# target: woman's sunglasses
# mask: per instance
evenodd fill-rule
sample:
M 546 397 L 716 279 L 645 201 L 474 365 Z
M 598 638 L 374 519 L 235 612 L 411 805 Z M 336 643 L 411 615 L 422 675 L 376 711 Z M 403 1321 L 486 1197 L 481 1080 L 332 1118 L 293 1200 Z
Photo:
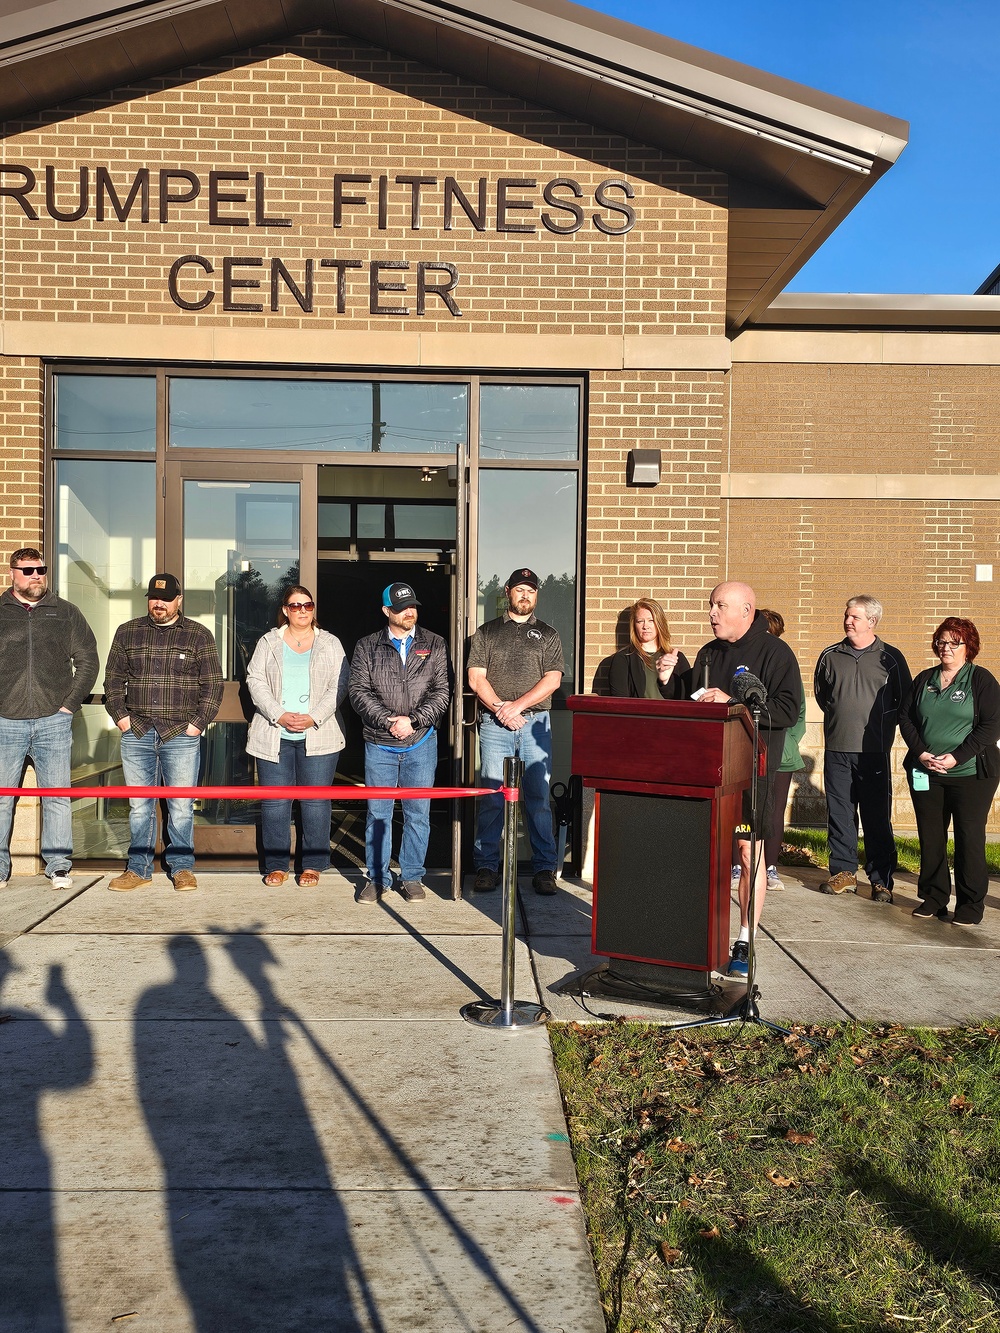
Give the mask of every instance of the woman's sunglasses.
M 285 609 L 289 611 L 312 611 L 315 607 L 315 602 L 311 601 L 293 602 L 285 604 Z

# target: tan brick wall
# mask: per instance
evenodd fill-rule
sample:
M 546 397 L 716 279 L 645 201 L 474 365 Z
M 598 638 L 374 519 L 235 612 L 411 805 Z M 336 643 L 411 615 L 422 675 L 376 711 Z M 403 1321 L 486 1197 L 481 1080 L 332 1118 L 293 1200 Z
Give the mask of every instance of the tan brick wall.
M 590 689 L 600 662 L 627 641 L 615 635 L 622 611 L 639 596 L 652 596 L 665 606 L 675 643 L 691 658 L 707 637 L 706 604 L 708 592 L 718 579 L 721 560 L 719 478 L 724 451 L 726 414 L 725 377 L 722 373 L 650 372 L 643 374 L 594 374 L 590 380 L 589 453 L 587 470 L 586 589 L 584 688 Z M 659 448 L 662 452 L 662 480 L 656 488 L 629 488 L 625 482 L 626 455 L 630 447 Z
M 42 474 L 43 376 L 40 364 L 34 359 L 0 357 L 0 460 L 0 568 L 6 570 L 9 553 L 21 546 L 40 546 L 42 535 Z
M 736 499 L 724 501 L 723 523 L 731 576 L 747 579 L 756 589 L 759 602 L 783 612 L 788 628 L 787 639 L 799 657 L 809 694 L 813 667 L 821 648 L 842 637 L 842 614 L 847 597 L 866 591 L 882 600 L 886 614 L 879 633 L 904 652 L 914 672 L 934 663 L 929 643 L 933 630 L 947 614 L 973 618 L 982 637 L 981 663 L 1000 677 L 1000 611 L 995 583 L 975 582 L 975 564 L 992 564 L 1000 580 L 1000 504 L 989 500 L 797 499 Z M 833 365 L 738 365 L 733 371 L 731 471 L 996 475 L 1000 470 L 1000 371 L 996 368 Z M 914 819 L 897 755 L 897 823 L 910 827 Z M 806 737 L 821 780 L 821 728 L 811 725 Z M 1000 828 L 1000 802 L 993 825 Z
M 725 292 L 725 178 L 428 68 L 335 37 L 305 35 L 283 48 L 266 48 L 150 82 L 8 127 L 4 161 L 29 166 L 39 179 L 31 200 L 41 216 L 32 222 L 11 198 L 3 203 L 4 318 L 166 324 L 397 331 L 572 333 L 722 333 Z M 305 315 L 285 290 L 278 313 L 271 313 L 267 267 L 260 293 L 238 292 L 240 302 L 264 300 L 264 314 L 223 313 L 220 296 L 202 313 L 183 312 L 168 298 L 167 273 L 175 258 L 198 253 L 214 262 L 216 291 L 224 255 L 279 257 L 302 288 L 307 256 L 316 260 L 315 313 Z M 478 234 L 458 207 L 453 230 L 444 231 L 440 183 L 450 174 L 474 201 L 476 179 L 510 177 L 543 182 L 569 176 L 583 187 L 586 225 L 574 235 L 556 236 L 539 225 L 540 210 L 510 213 L 511 222 L 535 221 L 536 232 L 497 234 L 493 207 L 488 230 Z M 463 275 L 455 296 L 464 316 L 453 318 L 439 298 L 429 297 L 425 316 L 404 318 L 368 313 L 368 260 L 409 261 L 408 298 L 388 294 L 383 301 L 413 304 L 417 262 L 452 261 Z M 290 228 L 208 224 L 208 173 L 212 169 L 265 173 L 267 215 L 291 218 Z M 345 187 L 345 193 L 367 192 L 369 209 L 345 208 L 343 228 L 332 229 L 333 175 L 337 172 L 437 177 L 425 198 L 420 230 L 411 229 L 409 187 L 390 184 L 387 230 L 377 230 L 376 185 Z M 95 167 L 108 166 L 120 198 L 138 167 L 148 166 L 154 179 L 150 221 L 94 220 Z M 623 219 L 598 208 L 591 196 L 600 181 L 625 176 L 635 187 L 636 226 L 625 236 L 605 236 L 590 223 L 594 211 L 618 224 Z M 159 223 L 155 177 L 160 168 L 193 170 L 202 179 L 203 194 L 190 205 L 173 205 L 169 223 Z M 45 213 L 44 167 L 56 163 L 56 205 L 67 213 L 80 198 L 79 168 L 90 168 L 91 206 L 79 222 L 56 222 Z M 336 315 L 336 274 L 319 268 L 320 257 L 361 259 L 367 268 L 347 274 L 347 309 Z M 188 268 L 182 289 L 193 298 L 206 287 L 204 274 Z M 219 212 L 255 216 L 250 204 L 224 203 Z
M 732 438 L 731 467 L 732 472 L 782 471 L 863 473 L 997 472 L 1000 461 L 1000 367 L 965 366 L 745 364 L 733 368 Z

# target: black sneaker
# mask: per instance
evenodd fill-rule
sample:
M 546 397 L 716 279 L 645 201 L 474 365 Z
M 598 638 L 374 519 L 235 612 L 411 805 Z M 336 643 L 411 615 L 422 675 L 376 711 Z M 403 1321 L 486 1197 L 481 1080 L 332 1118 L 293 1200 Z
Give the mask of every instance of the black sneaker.
M 728 979 L 747 982 L 749 966 L 749 941 L 736 940 L 733 944 L 727 974 Z
M 555 874 L 552 870 L 545 870 L 537 873 L 533 876 L 532 885 L 536 893 L 548 896 L 555 895 L 558 891 L 558 887 Z
M 479 867 L 476 871 L 473 887 L 475 891 L 482 892 L 495 890 L 499 880 L 498 872 L 487 867 Z
M 922 901 L 911 913 L 912 916 L 919 919 L 940 919 L 940 914 L 939 909 L 933 906 L 930 902 Z
M 421 881 L 403 881 L 400 891 L 405 901 L 409 902 L 416 901 L 420 901 L 426 899 L 426 887 Z

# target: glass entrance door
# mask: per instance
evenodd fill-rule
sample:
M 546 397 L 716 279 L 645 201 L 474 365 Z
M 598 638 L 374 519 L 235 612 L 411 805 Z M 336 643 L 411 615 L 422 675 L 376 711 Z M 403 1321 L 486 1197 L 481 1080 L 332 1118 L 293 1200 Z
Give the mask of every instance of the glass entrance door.
M 207 787 L 225 785 L 255 786 L 254 763 L 246 754 L 248 719 L 253 711 L 246 688 L 246 669 L 258 640 L 274 624 L 284 589 L 302 580 L 302 482 L 300 467 L 243 467 L 179 464 L 169 467 L 166 503 L 167 569 L 178 571 L 184 588 L 184 614 L 204 625 L 213 634 L 223 669 L 225 688 L 221 711 L 203 739 L 201 783 Z M 259 804 L 249 789 L 246 801 L 206 799 L 195 804 L 195 853 L 255 858 Z
M 386 628 L 382 610 L 383 590 L 396 580 L 410 582 L 420 602 L 419 624 L 445 638 L 453 666 L 461 668 L 465 631 L 458 626 L 464 614 L 464 485 L 451 468 L 427 466 L 329 466 L 318 469 L 318 609 L 323 627 L 338 635 L 349 658 L 360 638 Z M 431 806 L 431 836 L 426 864 L 433 869 L 452 867 L 452 892 L 460 891 L 461 837 L 459 802 L 434 801 Z M 333 813 L 333 862 L 349 872 L 364 868 L 365 804 L 351 801 Z M 437 785 L 454 785 L 462 742 L 457 701 L 440 727 Z M 360 722 L 349 708 L 345 709 L 346 746 L 338 768 L 341 782 L 362 784 L 364 780 L 364 744 Z

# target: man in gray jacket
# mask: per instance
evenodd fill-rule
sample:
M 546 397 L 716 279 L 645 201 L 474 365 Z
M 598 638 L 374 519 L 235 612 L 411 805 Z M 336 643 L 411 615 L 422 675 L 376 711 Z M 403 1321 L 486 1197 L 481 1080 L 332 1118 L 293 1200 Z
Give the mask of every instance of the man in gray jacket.
M 430 788 L 434 782 L 437 760 L 437 728 L 447 712 L 451 693 L 447 647 L 442 637 L 417 625 L 419 603 L 410 584 L 396 581 L 384 590 L 382 611 L 389 624 L 357 643 L 352 657 L 349 685 L 350 702 L 364 725 L 366 786 Z M 408 799 L 402 802 L 403 830 L 399 853 L 403 898 L 408 901 L 425 899 L 425 859 L 429 836 L 430 800 Z M 374 903 L 392 883 L 391 869 L 393 800 L 369 800 L 366 823 L 367 881 L 356 896 L 359 903 Z
M 859 814 L 864 833 L 866 854 L 865 870 L 871 884 L 873 901 L 891 903 L 896 851 L 891 819 L 892 793 L 890 752 L 896 730 L 899 706 L 912 681 L 904 655 L 875 634 L 884 610 L 876 598 L 861 594 L 848 600 L 844 618 L 845 639 L 821 652 L 814 674 L 814 695 L 824 715 L 825 760 L 824 779 L 828 812 L 829 878 L 820 888 L 829 895 L 857 891 Z
M 40 787 L 68 787 L 71 779 L 72 716 L 92 690 L 100 667 L 95 636 L 78 608 L 48 590 L 47 569 L 37 548 L 20 548 L 10 557 L 11 587 L 0 594 L 0 786 L 17 787 L 21 783 L 25 760 L 30 757 Z M 41 850 L 47 876 L 55 889 L 71 889 L 72 828 L 70 798 L 43 798 Z M 10 843 L 14 797 L 0 797 L 0 888 L 7 886 L 11 872 Z

